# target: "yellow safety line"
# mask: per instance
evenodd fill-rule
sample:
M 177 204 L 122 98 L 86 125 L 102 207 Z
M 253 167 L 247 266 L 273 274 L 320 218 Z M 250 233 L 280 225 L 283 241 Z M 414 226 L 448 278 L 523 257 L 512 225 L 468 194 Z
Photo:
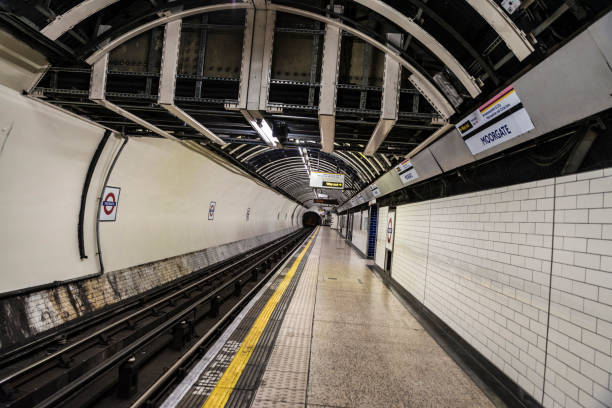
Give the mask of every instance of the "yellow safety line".
M 317 235 L 319 227 L 318 226 L 312 237 L 303 249 L 281 282 L 260 313 L 241 345 L 235 356 L 201 408 L 221 408 L 225 406 L 236 384 L 248 362 L 276 306 L 284 293 L 295 273 L 306 252 Z

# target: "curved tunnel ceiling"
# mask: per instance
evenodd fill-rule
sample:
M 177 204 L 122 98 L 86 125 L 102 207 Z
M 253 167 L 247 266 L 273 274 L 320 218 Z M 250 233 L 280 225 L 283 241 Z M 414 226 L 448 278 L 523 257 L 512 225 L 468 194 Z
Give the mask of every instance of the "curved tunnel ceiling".
M 390 169 L 396 163 L 444 125 L 470 111 L 507 80 L 545 54 L 566 35 L 605 6 L 606 1 L 574 2 L 571 7 L 558 0 L 528 1 L 511 15 L 495 0 L 426 1 L 420 0 L 291 1 L 287 0 L 218 1 L 116 0 L 51 0 L 32 7 L 24 1 L 2 6 L 3 25 L 38 27 L 31 41 L 42 45 L 53 66 L 30 93 L 128 136 L 161 137 L 198 143 L 235 163 L 277 190 L 308 206 L 322 193 L 342 203 Z M 259 107 L 254 109 L 244 95 L 250 84 L 248 76 L 261 45 L 268 49 L 260 59 L 264 69 Z M 345 175 L 346 190 L 313 190 L 308 184 L 310 171 L 340 172 Z M 333 86 L 331 149 L 321 149 L 325 139 L 321 116 L 327 86 Z M 336 61 L 325 61 L 324 45 L 331 26 L 340 32 Z M 279 145 L 266 139 L 259 129 L 263 120 L 275 129 L 285 129 Z M 100 65 L 102 89 L 95 89 L 95 65 Z M 398 63 L 399 75 L 393 82 L 390 68 Z M 163 70 L 169 65 L 174 68 L 170 83 Z M 256 33 L 265 20 L 265 35 Z M 335 78 L 324 72 L 335 69 Z

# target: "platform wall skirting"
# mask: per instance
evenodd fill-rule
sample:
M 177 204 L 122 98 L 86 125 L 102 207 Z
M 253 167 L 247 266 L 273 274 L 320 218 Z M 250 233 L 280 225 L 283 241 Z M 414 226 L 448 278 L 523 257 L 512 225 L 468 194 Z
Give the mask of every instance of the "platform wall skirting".
M 299 227 L 292 227 L 286 229 L 161 260 L 114 271 L 77 282 L 21 295 L 0 299 L 0 320 L 4 322 L 0 327 L 0 350 L 20 344 L 37 335 L 70 323 L 76 319 L 105 311 L 104 308 L 136 297 L 209 266 L 245 252 L 295 231 Z
M 612 168 L 429 201 L 397 206 L 395 242 L 391 277 L 407 291 L 536 400 L 546 407 L 612 407 Z M 380 240 L 375 264 L 380 262 Z

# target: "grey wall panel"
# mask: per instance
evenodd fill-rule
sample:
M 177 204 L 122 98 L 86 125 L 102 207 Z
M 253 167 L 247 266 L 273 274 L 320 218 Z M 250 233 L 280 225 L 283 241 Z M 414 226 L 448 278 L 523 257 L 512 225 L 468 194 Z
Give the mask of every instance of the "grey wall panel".
M 612 71 L 605 56 L 588 29 L 516 81 L 514 86 L 536 129 L 477 155 L 476 159 L 483 158 L 547 133 L 596 113 L 612 107 Z M 610 19 L 610 13 L 595 23 L 595 27 L 603 27 L 594 31 L 599 33 L 607 27 L 600 26 Z
M 442 173 L 442 170 L 436 161 L 434 157 L 429 149 L 423 150 L 413 157 L 410 160 L 416 170 L 419 177 L 414 180 L 413 184 L 435 176 Z
M 378 179 L 376 183 L 380 190 L 383 195 L 394 191 L 398 189 L 403 187 L 403 185 L 397 174 L 397 171 L 393 168 L 379 179 Z
M 612 13 L 608 13 L 608 14 L 589 27 L 588 31 L 604 56 L 608 62 L 609 65 L 612 66 Z
M 446 172 L 474 161 L 474 157 L 461 137 L 456 129 L 453 130 L 434 143 L 429 149 L 443 170 Z

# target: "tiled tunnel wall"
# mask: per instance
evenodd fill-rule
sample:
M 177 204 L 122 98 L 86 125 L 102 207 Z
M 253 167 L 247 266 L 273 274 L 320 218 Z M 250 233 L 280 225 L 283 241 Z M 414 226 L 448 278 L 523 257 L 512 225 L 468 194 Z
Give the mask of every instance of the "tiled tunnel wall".
M 612 169 L 601 170 L 401 206 L 397 208 L 396 230 L 392 276 L 401 285 L 533 397 L 547 407 L 612 407 Z

